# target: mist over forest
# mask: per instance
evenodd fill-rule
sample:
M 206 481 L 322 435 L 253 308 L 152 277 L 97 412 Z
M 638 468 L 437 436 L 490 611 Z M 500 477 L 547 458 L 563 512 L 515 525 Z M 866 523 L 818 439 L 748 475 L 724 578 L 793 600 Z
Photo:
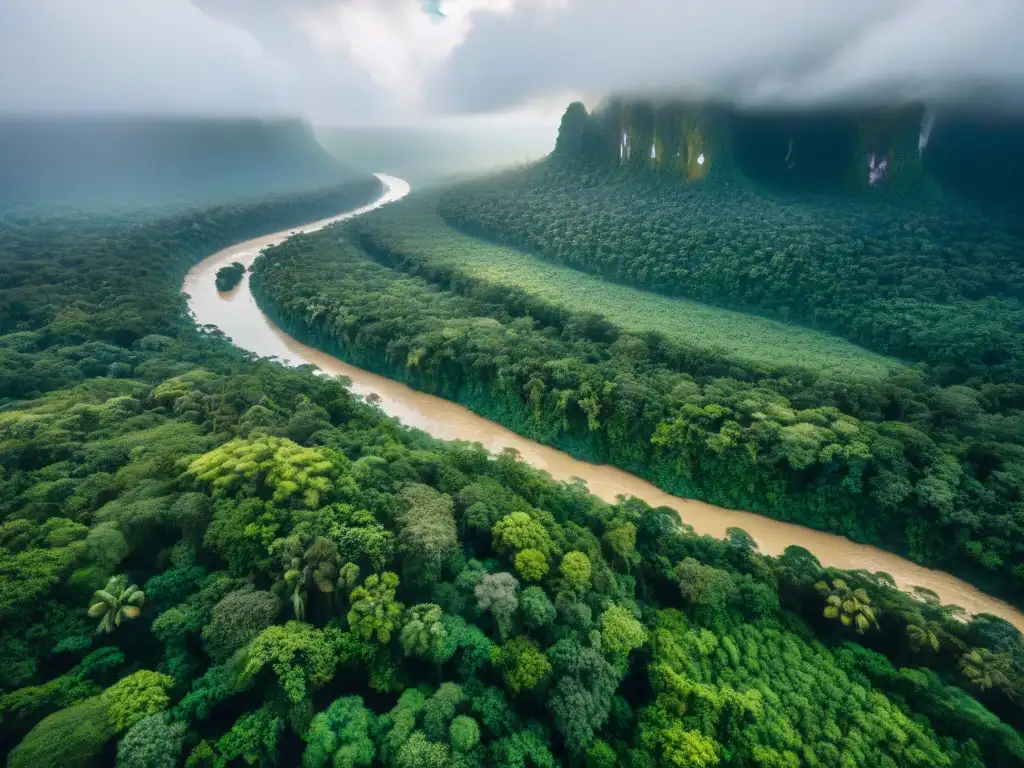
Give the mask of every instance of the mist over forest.
M 254 198 L 334 185 L 354 177 L 355 172 L 323 150 L 308 126 L 299 120 L 216 119 L 124 116 L 54 117 L 24 116 L 0 118 L 0 205 L 38 207 L 63 205 L 112 210 L 131 206 L 195 205 Z

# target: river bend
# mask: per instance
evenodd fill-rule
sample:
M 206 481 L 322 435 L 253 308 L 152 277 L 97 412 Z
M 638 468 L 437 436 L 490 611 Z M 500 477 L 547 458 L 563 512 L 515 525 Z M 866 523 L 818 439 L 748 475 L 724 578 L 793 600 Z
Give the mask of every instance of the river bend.
M 337 221 L 351 218 L 408 195 L 411 186 L 402 179 L 377 173 L 386 190 L 373 204 L 332 217 L 236 244 L 207 257 L 188 272 L 183 287 L 197 325 L 216 325 L 236 346 L 264 357 L 275 357 L 292 365 L 313 364 L 327 374 L 348 376 L 353 393 L 363 396 L 375 393 L 384 412 L 439 439 L 476 441 L 494 453 L 508 446 L 516 449 L 525 461 L 562 481 L 575 477 L 584 479 L 592 493 L 612 503 L 618 495 L 637 496 L 653 506 L 667 506 L 676 510 L 697 533 L 723 537 L 727 527 L 737 526 L 750 533 L 764 553 L 778 555 L 789 545 L 798 544 L 813 553 L 824 566 L 888 572 L 904 590 L 918 584 L 936 592 L 944 603 L 958 604 L 971 613 L 985 612 L 1000 616 L 1024 631 L 1024 615 L 1008 604 L 947 573 L 925 568 L 890 552 L 835 535 L 741 511 L 727 509 L 667 494 L 647 481 L 616 468 L 587 463 L 562 452 L 527 439 L 448 400 L 414 390 L 401 383 L 355 367 L 291 338 L 262 314 L 250 292 L 248 271 L 240 284 L 227 293 L 217 292 L 214 282 L 216 271 L 236 260 L 248 267 L 263 248 L 280 243 L 292 234 L 314 231 Z

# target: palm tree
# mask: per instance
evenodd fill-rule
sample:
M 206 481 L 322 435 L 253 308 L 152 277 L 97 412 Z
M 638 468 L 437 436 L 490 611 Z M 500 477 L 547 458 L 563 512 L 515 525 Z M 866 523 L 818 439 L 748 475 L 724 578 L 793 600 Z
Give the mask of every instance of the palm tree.
M 815 584 L 816 590 L 827 598 L 823 613 L 826 618 L 839 619 L 844 626 L 854 626 L 858 634 L 863 634 L 872 626 L 879 627 L 868 593 L 863 588 L 851 589 L 843 579 L 833 579 L 830 587 L 826 581 L 820 581 Z
M 307 606 L 310 588 L 326 595 L 333 606 L 333 594 L 339 575 L 339 557 L 334 543 L 324 538 L 317 538 L 306 550 L 302 557 L 294 555 L 302 551 L 297 539 L 284 551 L 284 559 L 287 564 L 283 578 L 285 591 L 293 608 L 295 619 L 306 622 Z M 293 554 L 288 558 L 288 549 Z
M 337 584 L 338 587 L 342 588 L 347 596 L 357 586 L 360 574 L 360 570 L 359 566 L 351 562 L 347 562 L 341 567 Z
M 906 631 L 909 646 L 915 652 L 919 652 L 926 646 L 937 652 L 940 646 L 938 634 L 942 628 L 935 622 L 916 618 L 913 623 L 907 624 Z
M 102 618 L 95 632 L 112 633 L 125 620 L 137 618 L 140 614 L 145 598 L 143 591 L 134 584 L 127 585 L 127 576 L 111 576 L 105 588 L 95 592 L 90 602 L 88 615 L 93 618 Z
M 969 651 L 962 656 L 958 664 L 960 670 L 969 681 L 983 691 L 996 687 L 1009 693 L 1011 689 L 1010 681 L 1005 672 L 1006 660 L 1005 655 L 995 653 L 985 648 L 977 648 Z
M 305 621 L 307 596 L 306 583 L 307 571 L 301 567 L 301 560 L 297 557 L 292 559 L 291 566 L 284 574 L 284 580 L 294 612 L 295 618 L 299 621 Z
M 304 554 L 306 577 L 311 579 L 321 593 L 330 595 L 334 590 L 339 574 L 340 557 L 338 556 L 337 547 L 332 541 L 324 538 L 317 538 Z

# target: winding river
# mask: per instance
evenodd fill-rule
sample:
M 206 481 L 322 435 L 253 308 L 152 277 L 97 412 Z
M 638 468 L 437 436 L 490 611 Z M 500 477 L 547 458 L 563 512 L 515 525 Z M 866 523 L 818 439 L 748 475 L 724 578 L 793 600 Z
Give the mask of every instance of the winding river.
M 737 526 L 750 533 L 764 553 L 778 554 L 794 543 L 814 553 L 825 566 L 888 572 L 904 590 L 918 584 L 936 592 L 944 603 L 955 603 L 971 613 L 985 612 L 1000 616 L 1024 631 L 1024 613 L 945 572 L 924 568 L 897 555 L 835 535 L 741 511 L 727 509 L 671 495 L 644 480 L 613 467 L 591 464 L 527 439 L 452 402 L 414 390 L 401 383 L 362 370 L 291 338 L 261 313 L 248 289 L 248 272 L 232 292 L 218 293 L 213 280 L 218 269 L 234 261 L 250 265 L 263 248 L 280 243 L 292 234 L 316 230 L 334 222 L 350 218 L 404 197 L 411 190 L 407 181 L 378 173 L 386 191 L 374 204 L 299 227 L 249 240 L 219 251 L 192 268 L 182 285 L 198 325 L 215 325 L 239 347 L 264 357 L 274 357 L 293 365 L 311 363 L 327 374 L 348 376 L 353 393 L 364 396 L 374 393 L 380 398 L 379 407 L 408 426 L 417 427 L 439 439 L 477 441 L 494 453 L 508 446 L 516 449 L 525 461 L 558 479 L 583 478 L 593 494 L 613 503 L 618 495 L 636 496 L 655 506 L 663 505 L 674 509 L 699 533 L 722 537 L 728 527 Z

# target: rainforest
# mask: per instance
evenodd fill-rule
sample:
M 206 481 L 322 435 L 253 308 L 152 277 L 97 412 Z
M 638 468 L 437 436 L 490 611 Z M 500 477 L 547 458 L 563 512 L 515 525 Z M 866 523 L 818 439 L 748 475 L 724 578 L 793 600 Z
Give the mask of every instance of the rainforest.
M 411 430 L 343 378 L 247 352 L 216 326 L 197 323 L 181 290 L 186 272 L 218 250 L 275 232 L 282 235 L 248 267 L 241 256 L 208 280 L 227 302 L 249 295 L 282 332 L 351 363 L 457 402 L 536 441 L 640 475 L 666 491 L 849 537 L 952 573 L 1019 607 L 1024 568 L 1024 502 L 1020 186 L 978 183 L 942 159 L 958 130 L 1006 138 L 1003 160 L 1019 158 L 1021 132 L 937 116 L 930 152 L 918 148 L 921 112 L 759 115 L 716 107 L 611 100 L 592 112 L 575 103 L 565 113 L 553 152 L 542 161 L 464 182 L 443 184 L 366 211 L 386 194 L 384 179 L 335 161 L 302 124 L 182 121 L 92 125 L 74 154 L 54 130 L 8 129 L 25 148 L 52 141 L 66 153 L 20 151 L 0 200 L 0 748 L 10 766 L 493 766 L 497 767 L 612 766 L 1024 766 L 1024 639 L 1014 622 L 945 602 L 924 586 L 904 592 L 887 572 L 830 568 L 800 545 L 767 555 L 744 529 L 702 537 L 675 510 L 632 497 L 598 499 L 582 480 L 557 481 L 516 454 Z M 148 173 L 129 155 L 109 189 L 77 186 L 86 175 L 58 171 L 114 150 L 130 134 L 129 147 L 178 147 Z M 288 233 L 349 210 L 360 214 L 304 235 Z

